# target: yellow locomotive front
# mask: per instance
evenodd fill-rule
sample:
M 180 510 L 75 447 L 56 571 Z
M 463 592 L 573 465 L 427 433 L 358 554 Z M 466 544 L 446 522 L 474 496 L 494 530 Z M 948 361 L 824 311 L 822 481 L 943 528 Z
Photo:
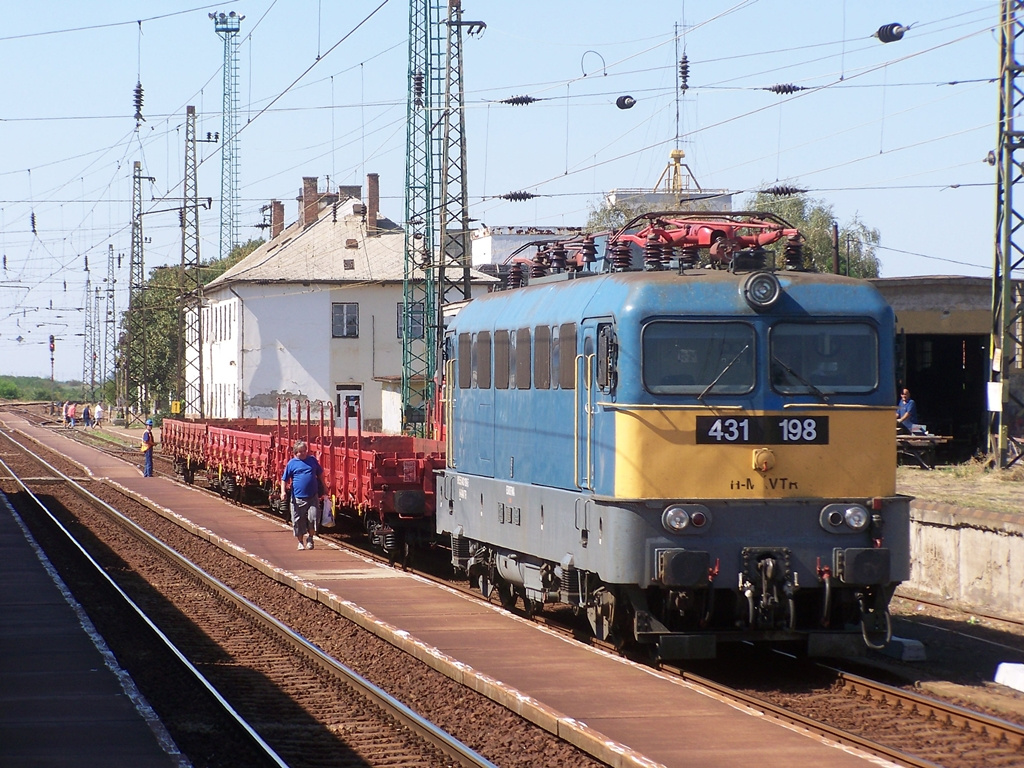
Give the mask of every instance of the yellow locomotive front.
M 632 628 L 638 640 L 657 642 L 663 655 L 700 656 L 722 640 L 806 638 L 812 654 L 851 649 L 841 638 L 859 629 L 868 645 L 881 646 L 889 639 L 888 603 L 897 584 L 909 576 L 909 500 L 895 493 L 894 355 L 892 310 L 867 283 L 828 275 L 756 272 L 747 276 L 713 272 L 638 281 L 596 348 L 584 472 L 608 511 L 604 539 L 637 541 L 631 523 L 645 519 L 645 580 L 640 593 L 627 594 L 631 613 L 645 628 Z M 767 281 L 767 302 L 751 300 L 750 281 Z

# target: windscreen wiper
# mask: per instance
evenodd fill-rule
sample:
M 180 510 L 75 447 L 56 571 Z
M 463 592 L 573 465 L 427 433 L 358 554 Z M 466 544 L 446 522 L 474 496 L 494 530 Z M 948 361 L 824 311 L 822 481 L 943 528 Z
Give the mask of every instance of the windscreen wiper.
M 800 383 L 804 385 L 824 402 L 828 405 L 830 402 L 827 396 L 816 386 L 802 376 L 790 366 L 773 354 L 771 360 L 783 368 L 794 378 Z
M 697 399 L 701 401 L 731 368 L 744 353 L 748 350 L 750 345 L 746 344 L 723 369 L 707 387 L 698 395 Z

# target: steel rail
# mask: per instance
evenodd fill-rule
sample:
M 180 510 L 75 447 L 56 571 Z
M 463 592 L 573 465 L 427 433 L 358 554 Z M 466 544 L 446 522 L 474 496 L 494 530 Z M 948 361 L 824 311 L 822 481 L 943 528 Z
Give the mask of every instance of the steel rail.
M 220 694 L 201 672 L 194 666 L 180 649 L 153 622 L 140 606 L 124 591 L 39 498 L 29 488 L 7 463 L 0 459 L 0 465 L 49 519 L 54 526 L 79 553 L 101 579 L 111 587 L 124 603 L 149 629 L 152 634 L 160 640 L 181 665 L 210 695 L 227 715 L 249 738 L 253 744 L 272 764 L 288 768 L 288 764 L 266 743 L 252 727 Z M 23 445 L 11 439 L 27 453 L 72 486 L 119 516 L 121 515 Z
M 144 543 L 158 551 L 232 603 L 243 612 L 277 635 L 284 638 L 303 655 L 329 673 L 339 678 L 364 698 L 371 701 L 426 741 L 465 768 L 497 768 L 494 764 L 472 749 L 348 667 L 335 660 L 315 645 L 162 542 L 72 479 L 59 471 L 22 444 L 12 439 L 26 452 L 61 478 L 80 495 L 103 508 L 125 528 Z M 270 749 L 195 668 L 179 653 L 165 636 L 132 603 L 151 627 L 198 677 L 223 706 L 263 745 Z M 13 476 L 9 467 L 0 460 L 0 464 Z M 280 766 L 288 767 L 275 756 Z M 118 588 L 126 600 L 131 600 Z M 31 494 L 19 480 L 19 484 Z

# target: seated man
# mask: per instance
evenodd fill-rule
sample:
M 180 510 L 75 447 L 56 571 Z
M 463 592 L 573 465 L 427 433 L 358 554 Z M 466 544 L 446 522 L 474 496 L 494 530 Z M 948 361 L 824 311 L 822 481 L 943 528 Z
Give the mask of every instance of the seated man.
M 910 393 L 908 389 L 903 389 L 901 396 L 900 402 L 897 407 L 896 421 L 899 434 L 911 434 L 918 420 L 915 400 L 910 398 Z

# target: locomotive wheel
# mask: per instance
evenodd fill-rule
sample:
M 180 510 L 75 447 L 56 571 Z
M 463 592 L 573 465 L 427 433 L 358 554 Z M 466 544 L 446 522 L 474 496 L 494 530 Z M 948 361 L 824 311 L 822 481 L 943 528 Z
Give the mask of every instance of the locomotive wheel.
M 514 585 L 499 578 L 496 580 L 495 587 L 498 593 L 500 604 L 507 610 L 512 610 L 515 606 L 517 599 L 517 594 Z

